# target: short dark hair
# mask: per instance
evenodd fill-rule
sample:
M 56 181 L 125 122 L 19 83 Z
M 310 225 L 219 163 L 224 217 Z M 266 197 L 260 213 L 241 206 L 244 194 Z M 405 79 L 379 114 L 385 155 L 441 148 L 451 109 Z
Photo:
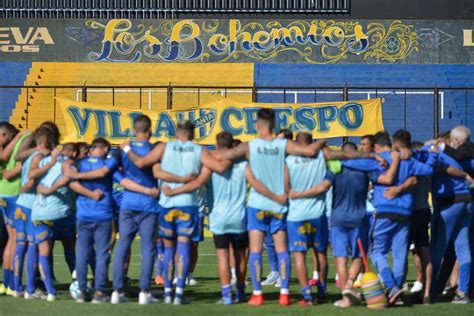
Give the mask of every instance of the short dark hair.
M 89 145 L 85 142 L 77 142 L 76 144 L 78 148 L 79 151 L 84 148 L 87 148 L 85 149 L 89 150 Z
M 368 139 L 371 144 L 372 145 L 373 145 L 374 139 L 374 135 L 367 134 L 367 135 L 362 136 L 361 139 Z
M 151 120 L 148 116 L 144 115 L 140 115 L 136 117 L 133 122 L 134 129 L 138 132 L 142 132 L 142 133 L 150 131 L 152 125 Z
M 216 141 L 217 145 L 221 148 L 231 148 L 233 145 L 233 137 L 231 133 L 226 131 L 222 131 L 216 135 Z
M 412 143 L 411 141 L 411 145 L 410 143 L 412 149 L 419 149 L 423 147 L 424 145 L 424 143 L 419 141 L 413 141 Z
M 47 148 L 52 149 L 58 144 L 57 141 L 56 136 L 53 131 L 49 128 L 45 126 L 40 125 L 38 128 L 36 128 L 32 135 L 32 136 L 35 141 L 36 145 L 37 145 L 43 142 Z
M 257 113 L 257 119 L 260 120 L 266 121 L 270 126 L 272 128 L 274 127 L 275 123 L 275 112 L 273 109 L 269 108 L 261 108 Z
M 4 121 L 0 122 L 0 129 L 4 129 L 10 134 L 12 138 L 16 136 L 17 135 L 19 131 L 15 126 L 8 122 Z
M 187 120 L 183 121 L 178 122 L 177 126 L 177 130 L 180 130 L 186 132 L 188 135 L 189 140 L 192 140 L 194 137 L 194 131 L 195 127 L 193 123 L 191 121 Z
M 111 145 L 110 142 L 105 139 L 106 138 L 98 137 L 100 138 L 95 138 L 92 143 L 92 147 L 101 146 L 101 147 L 105 147 L 110 149 Z
M 396 142 L 398 143 L 405 148 L 409 148 L 411 141 L 411 135 L 408 131 L 401 129 L 394 133 L 392 138 L 394 142 Z
M 242 142 L 242 141 L 238 139 L 234 139 L 233 142 L 232 148 L 233 147 L 235 147 L 241 144 Z
M 293 131 L 289 130 L 291 129 L 284 128 L 286 129 L 281 129 L 278 133 L 277 131 L 277 135 L 283 134 L 283 136 L 284 138 L 289 140 L 293 140 L 294 134 L 293 136 Z
M 312 134 L 308 132 L 298 132 L 296 136 L 296 140 L 297 142 L 301 142 L 306 144 L 310 144 L 312 141 Z
M 376 144 L 380 146 L 391 146 L 391 142 L 389 134 L 387 132 L 383 131 L 384 132 L 380 132 L 374 135 L 374 145 Z
M 39 126 L 42 127 L 49 129 L 52 134 L 54 138 L 53 142 L 56 144 L 59 144 L 60 134 L 59 128 L 57 126 L 54 122 L 50 121 L 45 121 Z
M 69 142 L 70 143 L 65 143 L 63 146 L 64 149 L 67 149 L 77 153 L 79 152 L 79 147 L 77 143 Z
M 343 143 L 342 148 L 343 150 L 346 147 L 352 147 L 353 150 L 357 151 L 357 146 L 354 142 L 348 141 L 347 141 Z

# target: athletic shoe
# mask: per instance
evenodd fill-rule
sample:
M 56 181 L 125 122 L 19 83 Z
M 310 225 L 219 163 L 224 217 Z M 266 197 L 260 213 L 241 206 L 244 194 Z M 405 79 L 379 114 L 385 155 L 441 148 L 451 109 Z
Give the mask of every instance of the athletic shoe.
M 308 281 L 308 285 L 313 286 L 317 286 L 318 283 L 319 285 L 319 279 L 315 279 L 313 278 Z
M 175 297 L 173 301 L 173 305 L 177 306 L 182 305 L 186 305 L 190 303 L 183 297 L 181 297 L 175 296 Z
M 86 297 L 85 293 L 81 292 L 78 296 L 76 300 L 75 301 L 76 303 L 80 303 L 81 304 L 86 302 Z
M 452 300 L 451 303 L 456 304 L 468 304 L 470 303 L 470 299 L 468 294 L 465 293 L 463 294 L 456 293 L 456 294 Z
M 344 297 L 348 298 L 352 305 L 356 305 L 360 304 L 362 299 L 360 293 L 358 293 L 351 289 L 347 289 L 343 291 L 342 294 Z
M 418 281 L 415 281 L 411 289 L 410 288 L 410 293 L 414 293 L 419 292 L 423 290 L 423 283 Z
M 423 298 L 423 305 L 431 305 L 432 303 L 432 301 L 430 297 L 428 296 L 424 297 Z
M 389 303 L 393 305 L 394 304 L 395 304 L 399 297 L 403 294 L 403 290 L 399 288 L 396 286 L 395 286 L 391 288 L 388 297 Z
M 174 277 L 172 284 L 175 285 L 177 284 L 177 277 Z
M 0 285 L 0 295 L 5 295 L 7 291 L 7 289 L 3 283 L 1 284 Z
M 456 294 L 457 286 L 458 285 L 454 286 L 451 286 L 449 285 L 445 287 L 442 293 L 445 296 L 454 296 Z
M 147 292 L 140 292 L 139 295 L 139 305 L 145 305 L 153 303 L 158 303 L 159 301 L 158 299 L 154 297 L 151 293 Z
M 46 301 L 51 302 L 52 302 L 56 300 L 56 295 L 52 294 L 48 294 L 46 299 Z
M 226 297 L 228 298 L 222 298 L 215 303 L 218 305 L 232 305 L 233 303 L 233 301 L 231 297 Z
M 47 296 L 40 290 L 38 289 L 33 293 L 31 294 L 25 291 L 24 296 L 25 299 L 28 300 L 46 300 Z
M 257 295 L 253 294 L 249 301 L 248 300 L 248 305 L 257 306 L 263 305 L 264 303 L 264 299 L 263 294 Z
M 107 303 L 112 299 L 105 294 L 104 293 L 100 294 L 95 293 L 91 302 L 93 304 L 100 304 Z
M 24 297 L 24 293 L 26 292 L 22 291 L 15 291 L 14 296 L 16 298 L 20 298 Z
M 191 278 L 187 278 L 187 285 L 192 286 L 194 286 L 198 283 L 197 282 L 192 276 Z
M 244 293 L 246 292 L 240 293 L 237 292 L 235 296 L 234 304 L 235 302 L 235 304 L 240 303 L 246 302 L 247 300 L 247 295 Z
M 300 306 L 307 307 L 315 305 L 315 303 L 311 300 L 310 300 L 303 299 L 298 302 L 299 307 Z
M 270 286 L 275 284 L 278 282 L 279 276 L 278 272 L 274 271 L 271 271 L 267 276 L 265 280 L 261 282 L 261 285 L 264 286 Z
M 276 289 L 277 288 L 281 288 L 281 280 L 282 279 L 278 278 L 275 284 Z
M 286 306 L 291 305 L 291 301 L 290 296 L 289 294 L 280 294 L 279 297 L 279 305 Z
M 161 275 L 157 275 L 155 278 L 155 284 L 159 286 L 162 285 L 164 285 L 164 279 Z
M 117 291 L 114 291 L 111 296 L 110 303 L 113 304 L 117 304 L 125 302 L 129 301 L 128 300 L 128 299 L 125 295 L 125 293 L 121 293 Z
M 7 296 L 11 296 L 14 297 L 16 292 L 16 291 L 13 290 L 8 287 L 7 286 L 6 294 Z
M 345 305 L 343 300 L 339 300 L 335 301 L 333 305 L 336 307 L 341 308 L 347 308 L 351 306 L 352 305 Z
M 168 295 L 164 295 L 164 304 L 172 304 L 173 300 L 173 298 L 171 294 L 171 293 Z

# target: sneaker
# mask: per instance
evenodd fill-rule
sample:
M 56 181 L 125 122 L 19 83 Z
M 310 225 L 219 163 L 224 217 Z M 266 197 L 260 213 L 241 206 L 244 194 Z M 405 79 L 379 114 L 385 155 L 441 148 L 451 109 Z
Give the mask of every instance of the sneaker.
M 173 305 L 177 306 L 182 305 L 186 305 L 190 303 L 183 297 L 181 297 L 175 296 L 175 297 L 173 301 Z
M 113 304 L 117 304 L 125 302 L 129 301 L 128 300 L 128 299 L 125 294 L 126 293 L 121 293 L 118 291 L 114 291 L 111 296 L 110 303 Z
M 6 294 L 7 296 L 11 296 L 14 297 L 16 292 L 16 291 L 13 290 L 8 287 L 7 286 Z
M 98 304 L 109 303 L 107 302 L 111 301 L 111 297 L 110 299 L 106 294 L 102 293 L 102 294 L 95 293 L 91 302 L 93 304 Z
M 282 279 L 278 278 L 275 284 L 276 289 L 277 288 L 281 288 L 281 280 Z
M 22 298 L 24 297 L 24 293 L 26 292 L 22 291 L 15 291 L 14 295 L 13 296 L 13 297 L 18 298 Z
M 257 306 L 263 305 L 264 303 L 264 299 L 263 294 L 257 295 L 253 294 L 249 301 L 248 300 L 248 305 Z
M 444 289 L 442 293 L 445 296 L 454 296 L 456 294 L 457 286 L 453 286 L 447 285 Z
M 86 297 L 85 293 L 81 292 L 78 296 L 76 300 L 75 299 L 76 303 L 85 303 L 86 301 Z
M 348 306 L 345 302 L 344 304 L 344 300 L 339 300 L 335 301 L 333 305 L 336 307 L 341 308 L 347 308 L 351 306 L 350 303 Z
M 242 303 L 247 301 L 247 294 L 246 296 L 245 292 L 239 293 L 237 292 L 235 296 L 234 304 L 235 303 Z
M 172 284 L 175 285 L 177 284 L 177 278 L 176 276 L 173 280 Z
M 308 285 L 313 286 L 317 286 L 318 283 L 319 285 L 319 279 L 315 279 L 313 278 L 308 281 Z
M 311 300 L 310 300 L 303 299 L 298 302 L 299 307 L 300 306 L 307 307 L 315 305 L 315 303 Z
M 159 286 L 162 285 L 164 285 L 164 279 L 161 275 L 157 275 L 155 278 L 155 284 Z
M 390 291 L 388 296 L 389 304 L 395 304 L 399 297 L 403 294 L 403 290 L 397 287 L 397 286 L 393 286 Z
M 46 301 L 51 302 L 55 301 L 56 299 L 56 295 L 52 294 L 50 294 L 48 293 L 46 300 Z
M 360 304 L 362 299 L 360 293 L 358 293 L 355 291 L 351 289 L 347 289 L 342 292 L 342 295 L 350 300 L 351 305 L 356 305 Z
M 289 294 L 280 294 L 279 297 L 279 305 L 286 306 L 291 305 L 291 301 L 290 296 Z
M 191 286 L 195 286 L 197 283 L 197 281 L 192 277 L 190 278 L 188 278 L 187 281 L 187 285 Z
M 172 304 L 173 300 L 173 298 L 171 294 L 171 293 L 168 295 L 164 295 L 164 304 Z
M 215 303 L 218 305 L 232 305 L 233 303 L 233 301 L 231 297 L 226 297 L 228 298 L 222 298 Z
M 7 291 L 7 289 L 3 283 L 1 284 L 0 285 L 0 295 L 5 295 Z
M 37 289 L 34 293 L 31 294 L 25 291 L 24 295 L 24 299 L 29 300 L 46 300 L 47 298 L 47 297 L 41 290 Z
M 468 294 L 465 293 L 461 294 L 460 295 L 458 291 L 452 300 L 451 303 L 456 304 L 468 304 L 470 303 L 470 299 Z
M 147 292 L 140 292 L 139 295 L 139 305 L 145 305 L 153 303 L 158 303 L 159 301 L 158 299 L 154 297 L 151 293 Z
M 419 292 L 423 290 L 423 283 L 418 281 L 415 281 L 411 289 L 410 288 L 410 293 L 415 293 Z
M 261 285 L 264 286 L 269 286 L 274 285 L 278 282 L 279 276 L 278 272 L 274 271 L 271 271 L 267 276 L 265 280 L 261 282 Z
M 423 297 L 423 299 L 422 304 L 425 305 L 431 305 L 432 303 L 432 301 L 430 297 L 428 296 L 427 296 Z

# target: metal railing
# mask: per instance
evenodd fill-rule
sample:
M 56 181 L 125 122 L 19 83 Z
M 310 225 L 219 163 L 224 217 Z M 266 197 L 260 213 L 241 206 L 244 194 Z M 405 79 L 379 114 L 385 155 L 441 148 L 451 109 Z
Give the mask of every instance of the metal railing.
M 29 110 L 40 93 L 47 94 L 42 96 L 42 100 L 50 100 L 53 110 L 49 119 L 54 121 L 58 119 L 56 97 L 64 97 L 73 98 L 77 100 L 94 102 L 94 98 L 107 99 L 106 104 L 114 106 L 125 106 L 139 109 L 158 110 L 183 108 L 183 98 L 191 105 L 202 105 L 216 99 L 216 97 L 225 97 L 238 100 L 244 98 L 255 102 L 304 103 L 368 99 L 376 97 L 384 97 L 383 113 L 384 123 L 387 129 L 418 129 L 423 126 L 424 137 L 433 137 L 457 124 L 474 125 L 474 87 L 321 87 L 257 87 L 253 86 L 229 87 L 207 86 L 151 86 L 0 86 L 0 99 L 7 96 L 11 93 L 19 95 L 18 89 L 21 89 L 22 98 L 16 106 L 24 109 L 21 118 L 25 128 L 29 127 L 31 119 Z
M 243 14 L 248 13 L 280 13 L 284 14 L 313 13 L 350 13 L 350 0 L 4 0 L 5 5 L 0 8 L 0 18 L 7 18 L 125 18 L 136 19 L 159 18 L 176 18 L 181 13 L 202 13 L 206 14 L 233 13 Z

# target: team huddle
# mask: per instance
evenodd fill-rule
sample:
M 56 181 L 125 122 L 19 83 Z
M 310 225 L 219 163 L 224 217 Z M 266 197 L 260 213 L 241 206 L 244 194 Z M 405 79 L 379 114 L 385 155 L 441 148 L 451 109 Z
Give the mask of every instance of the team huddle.
M 461 125 L 436 140 L 425 143 L 412 142 L 409 132 L 400 129 L 390 137 L 386 132 L 361 137 L 360 149 L 352 142 L 345 142 L 340 151 L 329 148 L 324 140 L 313 141 L 311 131 L 298 131 L 294 141 L 292 131 L 282 131 L 274 137 L 275 113 L 270 109 L 260 109 L 257 116 L 258 139 L 242 143 L 226 131 L 216 135 L 216 148 L 212 151 L 194 143 L 194 125 L 186 120 L 176 125 L 176 141 L 150 143 L 152 123 L 147 116 L 139 115 L 133 121 L 134 137 L 114 149 L 106 139 L 96 138 L 90 146 L 83 143 L 59 144 L 60 134 L 55 124 L 46 121 L 33 132 L 20 132 L 9 123 L 0 123 L 0 202 L 8 235 L 3 257 L 3 282 L 0 292 L 11 296 L 54 301 L 56 297 L 52 259 L 53 241 L 63 242 L 65 260 L 77 283 L 76 302 L 107 303 L 118 304 L 128 300 L 126 285 L 132 243 L 139 234 L 141 250 L 138 303 L 143 305 L 159 301 L 151 292 L 152 280 L 164 287 L 163 303 L 178 305 L 189 303 L 184 296 L 185 286 L 194 280 L 192 276 L 197 258 L 197 244 L 203 240 L 203 224 L 206 206 L 217 255 L 222 298 L 217 303 L 228 305 L 243 302 L 256 306 L 264 304 L 263 284 L 278 283 L 280 288 L 279 305 L 291 305 L 289 289 L 293 255 L 296 275 L 301 288 L 300 306 L 308 306 L 325 301 L 328 269 L 327 250 L 331 247 L 342 298 L 333 304 L 342 308 L 363 303 L 364 298 L 356 289 L 363 271 L 362 258 L 367 253 L 384 287 L 384 294 L 389 304 L 396 304 L 401 299 L 407 271 L 409 247 L 413 243 L 417 280 L 414 286 L 425 304 L 435 302 L 449 282 L 453 303 L 468 303 L 471 284 L 471 254 L 470 229 L 472 208 L 470 186 L 474 169 L 474 151 L 469 142 L 470 131 Z M 264 247 L 269 255 L 272 273 L 263 281 L 262 254 Z M 306 252 L 312 252 L 317 266 L 314 277 L 307 277 Z M 247 267 L 251 278 L 252 296 L 246 297 Z M 109 293 L 108 266 L 112 265 L 112 294 Z M 88 267 L 93 271 L 93 292 L 88 285 Z M 38 276 L 44 284 L 45 293 L 38 289 Z M 26 284 L 21 284 L 25 264 Z M 433 208 L 429 204 L 430 191 Z

